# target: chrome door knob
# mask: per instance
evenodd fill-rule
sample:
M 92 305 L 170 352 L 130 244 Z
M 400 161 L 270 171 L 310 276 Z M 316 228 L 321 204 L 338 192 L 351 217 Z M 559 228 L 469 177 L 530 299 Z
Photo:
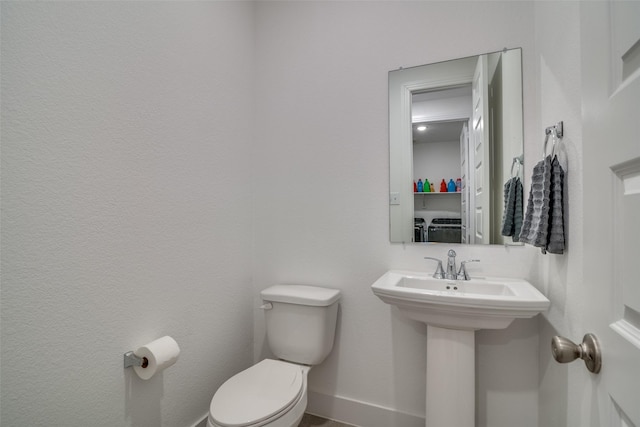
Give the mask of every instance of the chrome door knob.
M 576 344 L 570 340 L 560 336 L 556 336 L 552 338 L 551 347 L 553 356 L 556 361 L 560 363 L 569 363 L 579 358 L 585 361 L 585 364 L 590 372 L 596 373 L 600 372 L 602 362 L 600 346 L 596 337 L 592 334 L 585 334 L 582 344 Z

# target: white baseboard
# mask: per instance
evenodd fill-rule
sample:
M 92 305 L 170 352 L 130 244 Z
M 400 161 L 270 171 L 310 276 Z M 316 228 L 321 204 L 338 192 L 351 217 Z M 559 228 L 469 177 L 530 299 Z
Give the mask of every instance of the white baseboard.
M 206 427 L 207 425 L 208 413 L 206 413 L 200 420 L 191 426 L 192 427 Z
M 338 396 L 327 395 L 311 391 L 308 391 L 308 399 L 307 412 L 322 417 L 356 426 L 367 427 L 424 427 L 426 421 L 423 417 L 398 411 L 393 409 L 367 403 Z
M 308 402 L 306 412 L 321 417 L 357 426 L 366 427 L 424 427 L 426 421 L 423 417 L 398 411 L 393 409 L 367 403 L 342 397 L 323 394 L 311 391 L 308 391 Z M 197 422 L 190 427 L 206 427 L 207 423 L 208 413 Z

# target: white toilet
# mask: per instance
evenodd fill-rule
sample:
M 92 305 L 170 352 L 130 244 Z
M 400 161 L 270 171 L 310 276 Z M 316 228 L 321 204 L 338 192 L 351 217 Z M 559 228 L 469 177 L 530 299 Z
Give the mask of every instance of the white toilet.
M 272 351 L 280 360 L 266 359 L 230 378 L 216 392 L 211 402 L 207 427 L 296 427 L 300 422 L 307 406 L 307 375 L 312 366 L 321 363 L 332 350 L 335 332 L 340 291 L 321 287 L 297 285 L 276 285 L 262 291 L 261 296 L 264 301 L 268 344 Z

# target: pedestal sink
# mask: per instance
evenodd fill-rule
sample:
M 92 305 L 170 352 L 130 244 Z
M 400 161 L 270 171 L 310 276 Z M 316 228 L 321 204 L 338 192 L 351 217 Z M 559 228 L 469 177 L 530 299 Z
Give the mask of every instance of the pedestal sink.
M 550 301 L 527 281 L 520 279 L 492 278 L 474 278 L 465 281 L 457 280 L 436 279 L 425 273 L 395 270 L 390 270 L 372 284 L 372 291 L 384 302 L 398 307 L 399 311 L 410 318 L 427 323 L 426 427 L 473 427 L 475 420 L 475 331 L 481 329 L 504 329 L 516 318 L 530 318 L 548 309 Z

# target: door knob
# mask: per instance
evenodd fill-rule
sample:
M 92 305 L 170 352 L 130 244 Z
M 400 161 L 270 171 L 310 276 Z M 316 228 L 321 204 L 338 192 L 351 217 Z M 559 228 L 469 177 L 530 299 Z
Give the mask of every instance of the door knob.
M 601 350 L 597 338 L 591 333 L 585 335 L 581 344 L 576 344 L 570 340 L 560 336 L 556 336 L 552 338 L 551 346 L 554 359 L 560 363 L 568 363 L 580 358 L 585 361 L 585 364 L 590 372 L 596 373 L 600 372 L 602 362 L 601 357 Z

